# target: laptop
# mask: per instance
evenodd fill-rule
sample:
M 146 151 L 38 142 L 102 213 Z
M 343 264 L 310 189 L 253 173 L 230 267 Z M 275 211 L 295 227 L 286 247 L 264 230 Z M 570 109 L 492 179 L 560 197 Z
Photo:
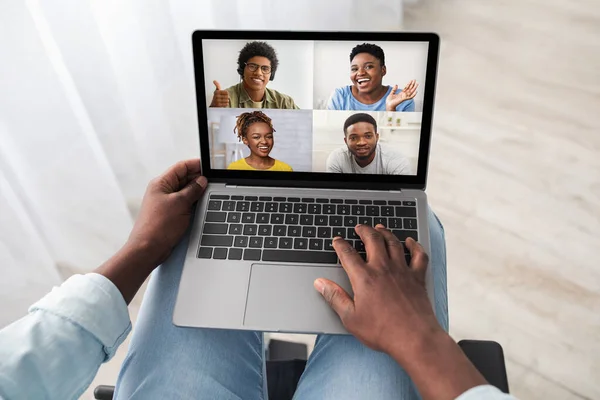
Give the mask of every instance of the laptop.
M 195 210 L 172 322 L 177 326 L 299 333 L 348 334 L 340 320 L 312 285 L 319 276 L 336 282 L 352 294 L 351 286 L 331 243 L 334 236 L 343 236 L 366 258 L 364 245 L 353 228 L 358 224 L 385 224 L 402 242 L 411 237 L 418 240 L 430 254 L 426 186 L 439 42 L 436 33 L 245 31 L 195 31 L 192 36 L 200 148 L 203 172 L 210 184 Z M 427 270 L 426 289 L 433 305 L 432 272 Z

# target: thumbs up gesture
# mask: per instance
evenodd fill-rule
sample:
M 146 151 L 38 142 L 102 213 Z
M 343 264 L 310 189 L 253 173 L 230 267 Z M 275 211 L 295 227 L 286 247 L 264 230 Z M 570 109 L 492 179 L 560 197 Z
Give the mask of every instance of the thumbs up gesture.
M 221 85 L 218 81 L 214 80 L 213 83 L 215 85 L 215 89 L 210 107 L 229 107 L 229 96 L 227 91 L 221 89 Z

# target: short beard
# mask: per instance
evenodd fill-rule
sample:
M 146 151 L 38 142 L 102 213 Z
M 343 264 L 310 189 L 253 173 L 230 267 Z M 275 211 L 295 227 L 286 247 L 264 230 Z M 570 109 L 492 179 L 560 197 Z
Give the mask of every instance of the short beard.
M 360 156 L 351 150 L 350 150 L 355 159 L 360 160 L 362 161 L 367 160 L 371 157 L 376 150 L 376 146 L 374 147 L 373 148 L 371 152 L 370 152 L 365 156 Z

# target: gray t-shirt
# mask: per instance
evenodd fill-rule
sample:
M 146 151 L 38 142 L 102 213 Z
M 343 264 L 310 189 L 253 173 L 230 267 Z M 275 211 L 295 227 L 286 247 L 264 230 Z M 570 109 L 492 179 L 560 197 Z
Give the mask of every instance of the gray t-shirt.
M 326 172 L 341 173 L 369 174 L 392 175 L 411 175 L 412 173 L 408 160 L 400 153 L 387 147 L 377 144 L 376 152 L 374 160 L 368 165 L 363 168 L 357 164 L 352 154 L 346 146 L 340 148 L 333 151 L 329 156 L 326 163 Z

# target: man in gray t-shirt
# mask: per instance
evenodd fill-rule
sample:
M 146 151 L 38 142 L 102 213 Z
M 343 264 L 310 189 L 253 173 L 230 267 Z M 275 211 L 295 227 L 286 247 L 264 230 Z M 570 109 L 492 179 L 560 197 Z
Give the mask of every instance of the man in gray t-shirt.
M 350 116 L 344 123 L 344 140 L 347 146 L 334 150 L 329 156 L 326 163 L 326 172 L 341 173 L 395 175 L 408 175 L 412 174 L 408 160 L 398 152 L 390 148 L 378 144 L 379 136 L 376 121 L 371 115 L 364 113 L 358 113 Z

